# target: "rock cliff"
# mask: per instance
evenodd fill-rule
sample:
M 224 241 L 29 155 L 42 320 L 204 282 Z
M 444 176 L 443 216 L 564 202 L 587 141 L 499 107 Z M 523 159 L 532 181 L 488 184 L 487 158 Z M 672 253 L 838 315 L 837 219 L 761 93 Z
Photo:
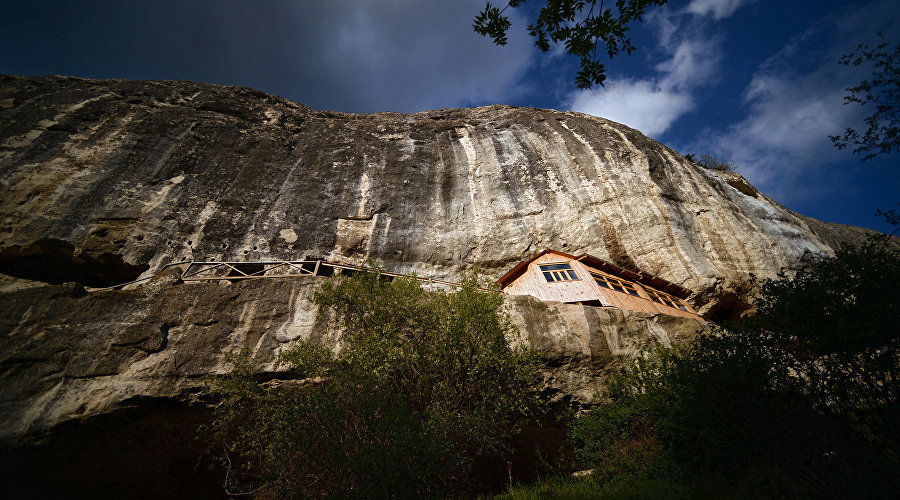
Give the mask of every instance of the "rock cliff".
M 230 285 L 177 283 L 178 271 L 173 270 L 134 290 L 87 293 L 73 283 L 0 293 L 0 322 L 4 334 L 0 342 L 0 417 L 5 423 L 0 429 L 0 445 L 44 431 L 61 422 L 104 414 L 146 398 L 189 398 L 203 389 L 208 375 L 228 370 L 223 354 L 249 346 L 257 358 L 260 376 L 277 376 L 273 360 L 278 351 L 300 337 L 325 343 L 336 337 L 335 321 L 327 314 L 317 312 L 310 299 L 322 277 L 248 280 Z M 547 361 L 545 376 L 547 395 L 556 402 L 588 402 L 603 385 L 603 373 L 614 368 L 616 355 L 633 355 L 643 347 L 691 338 L 707 327 L 697 320 L 569 304 L 545 303 L 529 297 L 508 297 L 509 310 L 522 333 Z
M 317 111 L 252 89 L 179 82 L 101 81 L 57 77 L 29 78 L 0 77 L 0 273 L 52 283 L 75 281 L 92 286 L 109 285 L 154 273 L 167 263 L 184 260 L 327 257 L 338 260 L 378 259 L 390 270 L 453 279 L 461 269 L 477 265 L 495 277 L 543 248 L 589 253 L 629 268 L 638 268 L 695 291 L 692 303 L 702 313 L 717 319 L 740 311 L 747 273 L 768 277 L 861 237 L 861 229 L 818 222 L 791 212 L 760 193 L 737 174 L 716 172 L 697 167 L 670 149 L 621 124 L 583 114 L 501 106 L 396 114 L 357 115 Z
M 248 345 L 260 356 L 260 371 L 271 371 L 275 352 L 298 337 L 326 340 L 335 333 L 328 317 L 309 302 L 319 277 L 245 281 L 229 285 L 180 283 L 172 269 L 133 289 L 86 293 L 83 287 L 107 286 L 156 273 L 169 263 L 191 260 L 249 260 L 318 257 L 354 262 L 373 257 L 392 271 L 456 280 L 460 271 L 476 265 L 496 277 L 543 248 L 596 255 L 628 268 L 639 268 L 694 291 L 692 304 L 714 320 L 742 311 L 748 273 L 768 277 L 863 238 L 864 230 L 816 221 L 790 211 L 764 196 L 738 175 L 699 168 L 671 150 L 620 124 L 582 114 L 502 106 L 395 114 L 354 115 L 319 111 L 250 89 L 181 82 L 100 81 L 58 77 L 31 78 L 0 76 L 0 367 L 0 442 L 10 443 L 65 421 L 104 413 L 143 397 L 186 397 L 201 389 L 205 375 L 223 371 L 223 353 Z M 640 345 L 686 339 L 706 327 L 695 320 L 509 297 L 508 307 L 531 343 L 545 354 L 547 389 L 556 400 L 587 401 L 600 386 L 615 354 L 633 354 Z

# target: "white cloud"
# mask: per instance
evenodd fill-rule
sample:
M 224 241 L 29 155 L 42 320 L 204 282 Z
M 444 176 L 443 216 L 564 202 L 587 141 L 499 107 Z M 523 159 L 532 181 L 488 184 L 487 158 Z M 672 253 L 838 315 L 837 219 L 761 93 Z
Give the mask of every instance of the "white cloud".
M 695 108 L 694 94 L 699 89 L 714 82 L 716 71 L 721 59 L 719 51 L 720 41 L 716 39 L 708 39 L 692 33 L 700 30 L 693 31 L 673 26 L 670 17 L 662 15 L 655 19 L 661 22 L 658 26 L 659 45 L 667 54 L 668 58 L 654 67 L 656 74 L 648 79 L 613 79 L 604 87 L 572 92 L 566 103 L 570 109 L 610 119 L 631 126 L 652 137 L 658 137 L 667 131 L 677 119 Z M 685 38 L 675 42 L 679 32 Z
M 739 8 L 744 5 L 752 2 L 756 0 L 692 0 L 685 10 L 690 13 L 699 16 L 711 15 L 717 20 L 729 17 Z
M 660 80 L 661 87 L 666 88 L 680 89 L 686 91 L 708 84 L 714 76 L 720 60 L 718 49 L 720 42 L 716 39 L 688 39 L 680 42 L 669 59 L 657 65 L 656 69 L 661 72 L 663 76 Z
M 657 82 L 647 81 L 617 80 L 605 87 L 577 92 L 571 97 L 570 108 L 577 111 L 606 118 L 635 128 L 649 136 L 657 136 L 665 132 L 676 119 L 693 107 L 693 102 L 689 96 L 675 91 L 663 89 Z
M 672 45 L 674 36 L 683 31 L 683 19 L 675 13 L 674 15 L 670 9 L 665 7 L 652 10 L 645 16 L 647 26 L 653 28 L 657 37 L 659 46 L 664 47 Z
M 868 110 L 856 105 L 843 105 L 846 86 L 858 83 L 866 72 L 837 65 L 839 56 L 854 47 L 850 34 L 875 32 L 864 27 L 885 8 L 886 2 L 874 2 L 865 8 L 853 10 L 850 14 L 824 18 L 788 41 L 783 48 L 760 65 L 741 96 L 748 113 L 722 131 L 708 131 L 702 139 L 683 148 L 687 151 L 701 152 L 708 151 L 741 166 L 740 172 L 764 192 L 784 203 L 794 203 L 836 195 L 846 184 L 829 184 L 825 180 L 847 176 L 847 165 L 859 162 L 849 152 L 836 150 L 827 136 L 839 134 L 847 125 L 863 128 L 862 119 Z
M 787 201 L 803 192 L 805 183 L 796 181 L 808 176 L 825 163 L 838 160 L 844 155 L 833 148 L 827 136 L 842 130 L 843 126 L 858 120 L 858 109 L 841 106 L 843 92 L 840 84 L 824 85 L 821 71 L 792 77 L 775 75 L 757 75 L 744 93 L 750 109 L 746 118 L 734 124 L 721 134 L 711 133 L 705 137 L 704 144 L 711 145 L 712 152 L 741 166 L 740 172 L 759 188 L 777 198 Z M 691 150 L 700 151 L 706 150 L 696 146 Z

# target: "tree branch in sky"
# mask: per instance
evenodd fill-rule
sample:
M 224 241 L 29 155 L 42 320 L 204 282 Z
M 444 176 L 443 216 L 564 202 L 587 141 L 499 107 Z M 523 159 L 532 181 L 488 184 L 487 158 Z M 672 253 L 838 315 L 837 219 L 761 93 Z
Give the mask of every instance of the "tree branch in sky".
M 604 8 L 604 0 L 546 0 L 546 5 L 540 10 L 536 20 L 528 26 L 529 33 L 535 40 L 535 44 L 542 52 L 549 52 L 551 44 L 563 43 L 568 54 L 579 58 L 581 68 L 575 79 L 576 86 L 581 89 L 591 88 L 595 84 L 603 85 L 606 78 L 606 70 L 596 53 L 599 46 L 610 59 L 622 52 L 630 54 L 635 48 L 628 36 L 629 24 L 635 21 L 642 21 L 642 17 L 648 7 L 664 5 L 667 0 L 615 0 L 615 8 Z M 503 45 L 507 44 L 507 34 L 511 26 L 509 18 L 503 14 L 509 8 L 518 8 L 525 0 L 509 0 L 503 10 L 488 2 L 484 10 L 474 19 L 473 28 L 475 32 L 491 38 L 495 44 Z
M 829 136 L 836 148 L 841 149 L 853 146 L 853 152 L 864 155 L 863 160 L 869 160 L 882 153 L 887 154 L 900 148 L 900 42 L 892 48 L 890 43 L 885 40 L 883 34 L 878 34 L 882 42 L 874 47 L 861 43 L 854 53 L 846 54 L 840 59 L 840 64 L 850 66 L 871 65 L 873 69 L 872 75 L 856 86 L 846 88 L 845 104 L 856 103 L 864 106 L 869 105 L 874 111 L 864 120 L 868 128 L 862 135 L 856 129 L 847 127 L 843 135 Z

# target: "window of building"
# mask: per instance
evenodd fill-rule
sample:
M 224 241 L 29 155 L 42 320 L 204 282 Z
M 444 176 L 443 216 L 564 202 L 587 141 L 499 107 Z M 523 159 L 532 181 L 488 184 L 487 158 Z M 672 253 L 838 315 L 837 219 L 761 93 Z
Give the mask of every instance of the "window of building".
M 555 282 L 574 281 L 579 280 L 578 276 L 569 263 L 553 263 L 555 264 L 538 265 L 545 278 L 549 282 Z
M 647 292 L 651 299 L 656 302 L 661 304 L 687 311 L 686 307 L 681 302 L 680 300 L 665 293 L 650 289 L 646 289 Z
M 627 293 L 636 297 L 640 297 L 640 296 L 635 285 L 628 281 L 619 279 L 608 275 L 591 272 L 591 274 L 597 284 L 603 287 L 623 293 Z

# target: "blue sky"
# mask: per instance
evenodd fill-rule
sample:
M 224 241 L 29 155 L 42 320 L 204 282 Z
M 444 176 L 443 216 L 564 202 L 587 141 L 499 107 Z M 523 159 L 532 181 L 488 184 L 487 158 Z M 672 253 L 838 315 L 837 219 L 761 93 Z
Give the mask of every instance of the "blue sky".
M 585 112 L 627 124 L 684 154 L 708 152 L 741 165 L 738 171 L 764 192 L 792 210 L 824 220 L 888 230 L 888 226 L 873 216 L 874 210 L 897 208 L 900 196 L 900 152 L 863 163 L 851 153 L 834 149 L 827 137 L 849 126 L 860 126 L 867 109 L 843 103 L 844 88 L 863 79 L 867 71 L 837 65 L 838 59 L 861 43 L 876 43 L 879 31 L 894 43 L 900 42 L 900 3 L 896 0 L 855 1 L 677 0 L 650 12 L 631 32 L 637 51 L 609 62 L 606 86 L 579 92 L 572 83 L 578 65 L 558 48 L 545 55 L 536 50 L 524 27 L 540 2 L 532 0 L 513 12 L 509 46 L 499 48 L 471 31 L 472 18 L 483 8 L 484 0 L 328 0 L 276 1 L 258 0 L 174 1 L 26 1 L 0 1 L 0 73 L 24 75 L 60 74 L 94 78 L 177 79 L 254 87 L 316 108 L 348 112 L 413 111 L 500 103 Z

